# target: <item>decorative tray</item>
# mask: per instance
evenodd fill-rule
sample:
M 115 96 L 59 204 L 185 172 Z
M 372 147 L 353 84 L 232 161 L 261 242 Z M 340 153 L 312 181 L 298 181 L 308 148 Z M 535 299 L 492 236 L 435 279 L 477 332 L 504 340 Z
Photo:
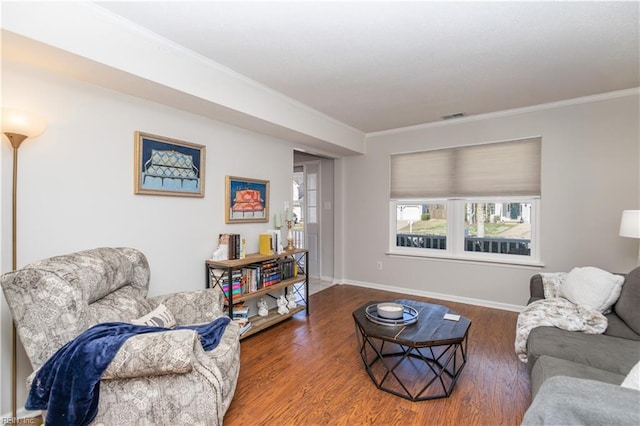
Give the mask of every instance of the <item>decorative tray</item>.
M 378 314 L 377 307 L 378 304 L 373 304 L 368 306 L 365 310 L 366 318 L 375 323 L 380 325 L 393 326 L 398 326 L 409 325 L 417 322 L 418 318 L 418 311 L 414 308 L 410 306 L 406 305 L 401 305 L 404 307 L 403 318 L 395 319 L 390 319 L 382 317 Z

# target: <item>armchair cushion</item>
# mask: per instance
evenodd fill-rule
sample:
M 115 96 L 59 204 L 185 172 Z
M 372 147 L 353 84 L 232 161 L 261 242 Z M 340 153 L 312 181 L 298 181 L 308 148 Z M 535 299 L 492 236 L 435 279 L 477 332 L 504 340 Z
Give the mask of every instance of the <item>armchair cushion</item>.
M 95 419 L 98 411 L 99 384 L 102 375 L 126 340 L 135 335 L 150 333 L 168 334 L 173 331 L 160 327 L 135 325 L 124 323 L 107 323 L 94 326 L 82 333 L 55 353 L 40 369 L 37 374 L 24 407 L 31 410 L 47 410 L 47 423 L 56 424 L 72 424 L 87 425 Z M 221 340 L 226 327 L 231 320 L 227 317 L 220 317 L 210 323 L 198 326 L 189 326 L 190 330 L 197 331 L 203 348 L 208 351 L 216 348 Z M 154 371 L 154 364 L 147 367 Z
M 225 315 L 222 309 L 224 301 L 222 292 L 217 289 L 210 289 L 170 294 L 158 296 L 148 299 L 152 305 L 163 304 L 171 311 L 178 325 L 197 324 L 208 322 L 217 317 Z
M 131 378 L 169 374 L 182 374 L 191 371 L 192 367 L 191 355 L 197 340 L 197 333 L 193 330 L 174 330 L 169 332 L 142 334 L 132 336 L 126 340 L 102 375 L 102 380 Z

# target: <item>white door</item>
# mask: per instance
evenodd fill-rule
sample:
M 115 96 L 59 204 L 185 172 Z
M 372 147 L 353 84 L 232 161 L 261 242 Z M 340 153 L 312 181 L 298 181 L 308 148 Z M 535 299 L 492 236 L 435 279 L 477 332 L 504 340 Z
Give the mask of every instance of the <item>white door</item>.
M 304 193 L 305 223 L 305 237 L 306 247 L 309 251 L 309 275 L 313 278 L 320 278 L 321 265 L 320 216 L 320 167 L 320 161 L 316 162 L 303 163 L 304 168 L 305 184 Z

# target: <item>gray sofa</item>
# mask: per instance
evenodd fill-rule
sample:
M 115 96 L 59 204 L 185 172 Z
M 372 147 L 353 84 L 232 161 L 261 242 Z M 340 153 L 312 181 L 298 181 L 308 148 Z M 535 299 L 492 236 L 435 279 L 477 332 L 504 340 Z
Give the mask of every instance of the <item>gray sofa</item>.
M 640 391 L 619 386 L 640 358 L 640 266 L 626 275 L 621 294 L 611 313 L 607 315 L 608 327 L 603 334 L 590 334 L 568 331 L 553 327 L 539 327 L 532 329 L 527 342 L 528 366 L 531 378 L 532 402 L 523 419 L 523 425 L 558 424 L 590 424 L 597 425 L 612 424 L 621 425 L 625 424 L 640 425 Z M 534 275 L 530 281 L 530 303 L 544 297 L 541 275 Z

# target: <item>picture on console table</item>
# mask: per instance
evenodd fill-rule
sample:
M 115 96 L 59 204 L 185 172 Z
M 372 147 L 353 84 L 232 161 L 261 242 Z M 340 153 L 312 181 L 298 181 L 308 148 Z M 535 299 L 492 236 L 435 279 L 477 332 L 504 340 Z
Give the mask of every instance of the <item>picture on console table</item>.
M 205 146 L 136 131 L 135 136 L 135 153 L 134 157 L 135 177 L 134 194 L 140 194 L 197 197 L 204 197 Z
M 269 218 L 269 181 L 230 176 L 226 176 L 225 195 L 225 223 L 262 222 L 268 222 Z

